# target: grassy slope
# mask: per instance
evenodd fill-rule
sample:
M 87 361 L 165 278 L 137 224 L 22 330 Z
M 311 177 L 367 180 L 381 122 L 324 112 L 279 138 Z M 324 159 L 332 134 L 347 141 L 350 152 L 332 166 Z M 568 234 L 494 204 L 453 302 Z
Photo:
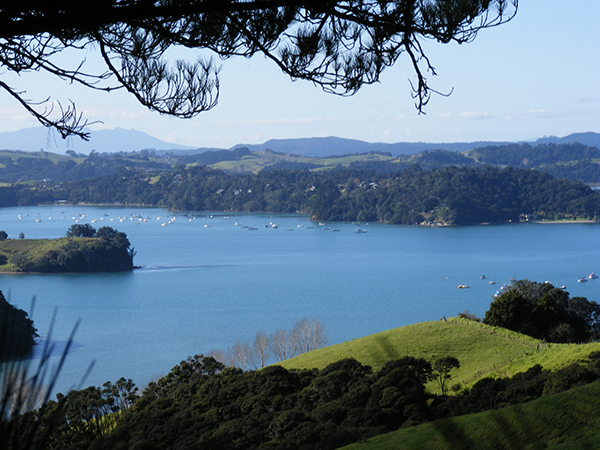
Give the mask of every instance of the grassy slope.
M 387 360 L 404 356 L 423 357 L 431 361 L 440 356 L 449 355 L 457 357 L 461 363 L 461 368 L 453 372 L 452 383 L 471 384 L 485 376 L 510 376 L 538 364 L 553 371 L 575 361 L 586 360 L 590 352 L 600 350 L 600 343 L 574 345 L 562 344 L 545 344 L 532 338 L 500 328 L 492 327 L 463 319 L 452 318 L 447 321 L 428 322 L 402 327 L 311 352 L 280 363 L 286 368 L 321 367 L 342 358 L 352 357 L 377 369 Z M 449 419 L 400 430 L 349 446 L 344 450 L 449 449 L 506 449 L 529 448 L 576 449 L 599 448 L 600 436 L 600 381 L 553 396 L 505 409 Z M 433 392 L 439 393 L 438 386 L 433 382 L 427 387 Z
M 536 364 L 541 364 L 544 368 L 555 370 L 572 362 L 585 359 L 591 351 L 600 351 L 600 343 L 578 345 L 556 344 L 544 344 L 535 339 L 500 328 L 492 327 L 463 319 L 452 318 L 445 321 L 418 323 L 313 351 L 280 363 L 285 368 L 304 368 L 313 367 L 322 368 L 330 363 L 343 358 L 353 357 L 362 363 L 370 365 L 377 369 L 386 361 L 404 356 L 423 357 L 431 362 L 442 356 L 453 356 L 459 359 L 461 366 L 458 370 L 453 371 L 451 384 L 459 383 L 469 385 L 486 376 L 509 376 L 526 370 Z M 427 386 L 433 392 L 439 392 L 437 385 L 433 382 Z
M 0 241 L 0 256 L 4 256 L 6 263 L 0 266 L 0 272 L 16 272 L 17 268 L 9 262 L 11 256 L 16 253 L 24 253 L 32 262 L 45 257 L 51 250 L 59 253 L 63 251 L 63 247 L 70 241 L 74 241 L 80 245 L 85 245 L 84 243 L 89 241 L 90 244 L 94 244 L 96 240 L 89 238 L 69 238 L 65 237 L 56 239 L 9 239 L 4 241 Z
M 344 447 L 345 450 L 376 450 L 419 449 L 427 450 L 474 449 L 594 449 L 600 446 L 600 380 L 593 383 L 572 389 L 556 395 L 542 398 L 528 403 L 502 409 L 437 421 L 375 437 L 364 442 Z
M 261 151 L 259 152 L 254 152 L 250 155 L 245 156 L 237 161 L 224 161 L 210 165 L 211 168 L 227 171 L 238 172 L 251 172 L 256 173 L 264 168 L 279 162 L 297 162 L 310 163 L 318 165 L 322 168 L 331 168 L 339 166 L 343 166 L 347 167 L 350 163 L 360 161 L 387 161 L 393 159 L 387 156 L 363 154 L 351 155 L 343 157 L 316 158 L 295 155 L 281 154 L 274 154 L 271 152 Z

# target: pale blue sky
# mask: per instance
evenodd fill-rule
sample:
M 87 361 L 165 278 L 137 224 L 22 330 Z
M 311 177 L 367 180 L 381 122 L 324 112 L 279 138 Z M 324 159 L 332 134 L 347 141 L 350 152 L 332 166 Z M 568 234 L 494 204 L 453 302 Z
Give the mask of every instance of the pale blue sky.
M 364 87 L 356 96 L 340 98 L 327 93 L 307 82 L 293 82 L 270 62 L 261 57 L 250 59 L 234 59 L 222 62 L 220 102 L 215 109 L 188 120 L 174 119 L 149 112 L 124 92 L 96 93 L 37 74 L 5 78 L 16 88 L 27 91 L 27 97 L 40 100 L 48 96 L 61 101 L 73 100 L 89 121 L 102 120 L 91 129 L 123 127 L 143 131 L 162 140 L 188 146 L 228 148 L 239 143 L 258 144 L 270 139 L 334 136 L 377 142 L 450 142 L 484 140 L 526 140 L 548 135 L 563 136 L 575 132 L 600 131 L 600 27 L 600 3 L 596 0 L 520 0 L 519 12 L 512 22 L 481 32 L 474 42 L 460 46 L 425 42 L 426 51 L 438 73 L 438 77 L 429 77 L 431 87 L 442 92 L 454 91 L 450 97 L 433 96 L 423 115 L 419 115 L 414 107 L 408 77 L 413 78 L 405 59 L 385 72 L 380 84 Z M 0 97 L 0 131 L 12 131 L 38 124 L 7 95 L 2 93 Z

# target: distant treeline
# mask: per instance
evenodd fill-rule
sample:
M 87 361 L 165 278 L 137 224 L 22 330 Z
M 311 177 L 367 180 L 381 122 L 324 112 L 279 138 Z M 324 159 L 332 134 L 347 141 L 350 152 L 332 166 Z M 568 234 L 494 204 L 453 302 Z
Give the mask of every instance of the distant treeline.
M 80 180 L 117 173 L 122 168 L 150 171 L 174 170 L 181 166 L 210 166 L 221 169 L 226 162 L 226 172 L 233 174 L 255 172 L 259 170 L 336 170 L 343 167 L 358 170 L 367 170 L 382 174 L 397 173 L 417 164 L 422 170 L 437 169 L 449 166 L 480 166 L 490 165 L 501 168 L 506 167 L 533 169 L 549 173 L 556 177 L 589 183 L 600 183 L 600 152 L 598 148 L 576 143 L 564 144 L 544 144 L 533 146 L 529 144 L 512 144 L 477 148 L 461 153 L 433 148 L 417 154 L 403 155 L 393 158 L 389 152 L 375 152 L 319 158 L 310 158 L 299 155 L 274 152 L 267 149 L 260 152 L 251 152 L 247 147 L 239 147 L 232 150 L 206 151 L 202 153 L 165 154 L 147 150 L 129 152 L 103 153 L 93 152 L 86 156 L 69 150 L 66 156 L 44 152 L 0 151 L 0 182 L 10 183 L 32 181 L 57 183 Z
M 323 172 L 297 171 L 262 171 L 255 175 L 231 175 L 204 167 L 189 167 L 150 176 L 142 172 L 122 170 L 117 174 L 83 181 L 63 184 L 60 188 L 2 188 L 3 207 L 13 204 L 29 205 L 62 200 L 69 202 L 141 204 L 158 206 L 187 211 L 238 211 L 288 213 L 302 212 L 320 220 L 355 221 L 381 221 L 396 224 L 413 224 L 428 221 L 449 224 L 460 224 L 517 222 L 521 214 L 536 215 L 539 219 L 600 218 L 600 194 L 582 183 L 554 178 L 547 174 L 531 170 L 504 168 L 447 167 L 437 170 L 424 171 L 413 165 L 410 169 L 391 174 L 385 174 L 347 169 Z
M 191 167 L 149 175 L 144 172 L 121 169 L 119 173 L 82 181 L 37 188 L 18 186 L 0 188 L 0 206 L 27 205 L 65 201 L 71 203 L 113 203 L 153 205 L 179 210 L 218 211 L 240 211 L 286 213 L 303 212 L 319 220 L 356 221 L 381 221 L 396 224 L 413 224 L 428 221 L 449 224 L 460 224 L 516 222 L 522 214 L 535 215 L 540 219 L 552 220 L 573 218 L 596 219 L 600 216 L 600 193 L 581 183 L 555 178 L 547 174 L 531 170 L 507 168 L 448 167 L 437 170 L 422 171 L 417 165 L 392 175 L 347 169 L 323 172 L 297 171 L 263 171 L 255 175 L 231 175 L 204 167 Z
M 68 202 L 142 204 L 180 210 L 288 213 L 303 212 L 319 220 L 362 221 L 379 221 L 397 224 L 433 223 L 460 224 L 516 222 L 524 215 L 550 220 L 579 218 L 596 219 L 600 217 L 600 194 L 580 182 L 566 180 L 576 178 L 600 182 L 600 149 L 579 144 L 515 145 L 479 148 L 463 154 L 440 150 L 425 151 L 417 155 L 392 159 L 383 154 L 380 161 L 369 159 L 349 163 L 349 167 L 334 166 L 343 159 L 329 158 L 328 170 L 324 170 L 320 160 L 294 160 L 293 155 L 287 155 L 289 160 L 277 159 L 272 152 L 273 164 L 255 174 L 235 174 L 209 168 L 209 164 L 241 161 L 251 153 L 245 148 L 194 155 L 158 157 L 151 152 L 104 154 L 93 153 L 86 158 L 71 152 L 70 159 L 54 162 L 48 157 L 30 157 L 0 156 L 0 180 L 12 181 L 21 176 L 30 179 L 53 173 L 59 181 L 47 180 L 0 187 L 0 206 L 32 205 L 63 201 Z
M 153 169 L 170 170 L 171 164 L 149 157 L 149 152 L 131 153 L 127 154 L 121 153 L 102 154 L 93 152 L 89 155 L 78 155 L 70 150 L 70 158 L 53 159 L 51 154 L 44 152 L 29 153 L 23 152 L 10 152 L 4 151 L 0 156 L 0 182 L 11 183 L 34 180 L 50 183 L 55 182 L 82 180 L 116 173 L 121 168 Z

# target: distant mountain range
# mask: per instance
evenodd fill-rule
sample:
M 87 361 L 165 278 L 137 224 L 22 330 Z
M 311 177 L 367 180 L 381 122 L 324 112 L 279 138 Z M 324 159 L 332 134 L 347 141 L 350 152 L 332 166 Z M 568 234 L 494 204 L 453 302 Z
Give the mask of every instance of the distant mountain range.
M 93 150 L 100 152 L 123 152 L 137 151 L 145 149 L 170 150 L 193 149 L 193 148 L 162 141 L 140 131 L 117 128 L 110 130 L 91 131 L 91 138 L 88 142 L 78 138 L 68 138 L 64 140 L 54 131 L 44 127 L 34 127 L 12 132 L 0 132 L 0 150 L 46 151 L 56 153 L 64 153 L 68 150 L 73 150 L 79 153 L 89 154 Z
M 144 149 L 154 150 L 159 154 L 171 152 L 178 155 L 201 153 L 208 151 L 228 150 L 216 148 L 193 148 L 162 141 L 140 131 L 117 128 L 110 130 L 93 131 L 89 142 L 78 139 L 62 140 L 57 134 L 43 127 L 35 127 L 12 132 L 0 132 L 0 149 L 11 150 L 38 151 L 41 149 L 59 154 L 69 150 L 87 154 L 94 150 L 101 152 L 139 151 Z M 389 152 L 392 156 L 417 154 L 425 150 L 446 150 L 459 152 L 489 146 L 499 146 L 515 143 L 506 141 L 483 141 L 452 143 L 409 143 L 405 142 L 395 143 L 371 143 L 363 141 L 336 137 L 285 139 L 270 140 L 262 144 L 237 144 L 230 149 L 245 147 L 252 151 L 270 150 L 282 153 L 289 153 L 313 157 L 337 156 L 341 155 L 372 152 Z M 579 143 L 600 148 L 600 133 L 587 132 L 571 134 L 562 138 L 554 136 L 540 138 L 529 143 L 533 145 L 555 143 Z

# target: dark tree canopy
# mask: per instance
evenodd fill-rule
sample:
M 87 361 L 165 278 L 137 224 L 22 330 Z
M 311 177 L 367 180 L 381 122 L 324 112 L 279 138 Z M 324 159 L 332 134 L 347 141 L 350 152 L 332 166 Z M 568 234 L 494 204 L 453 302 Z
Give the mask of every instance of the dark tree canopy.
M 479 30 L 504 23 L 516 15 L 518 0 L 310 0 L 301 2 L 297 0 L 67 0 L 52 3 L 45 0 L 26 0 L 17 2 L 3 2 L 0 8 L 0 63 L 5 70 L 17 74 L 36 71 L 49 73 L 64 80 L 102 91 L 124 89 L 153 111 L 187 119 L 216 106 L 219 92 L 219 67 L 213 58 L 248 57 L 261 53 L 293 79 L 304 79 L 322 87 L 325 91 L 344 95 L 356 93 L 363 85 L 377 82 L 384 69 L 393 65 L 403 53 L 411 61 L 415 79 L 411 84 L 417 108 L 421 112 L 433 91 L 425 76 L 437 73 L 422 49 L 422 39 L 431 39 L 441 43 L 472 41 Z M 83 128 L 86 124 L 73 104 L 56 112 L 26 98 L 22 89 L 11 86 L 0 79 L 0 87 L 9 93 L 44 125 L 57 129 L 63 137 L 74 134 L 87 139 Z M 174 46 L 204 51 L 196 62 L 166 60 L 165 53 Z M 104 69 L 96 72 L 85 63 L 86 52 L 97 49 L 104 63 Z M 66 50 L 79 51 L 82 56 L 72 66 L 59 61 L 57 56 Z
M 493 301 L 483 320 L 486 324 L 505 328 L 552 342 L 558 342 L 575 343 L 598 339 L 600 335 L 600 306 L 594 301 L 589 301 L 582 297 L 569 298 L 569 293 L 548 283 L 539 283 L 526 280 L 520 280 L 515 283 Z
M 28 313 L 9 304 L 0 290 L 0 362 L 11 360 L 25 356 L 29 354 L 35 344 L 35 338 L 38 336 L 32 320 L 28 317 Z
M 74 224 L 67 230 L 66 235 L 68 237 L 92 237 L 96 234 L 96 229 L 92 225 L 88 224 Z

